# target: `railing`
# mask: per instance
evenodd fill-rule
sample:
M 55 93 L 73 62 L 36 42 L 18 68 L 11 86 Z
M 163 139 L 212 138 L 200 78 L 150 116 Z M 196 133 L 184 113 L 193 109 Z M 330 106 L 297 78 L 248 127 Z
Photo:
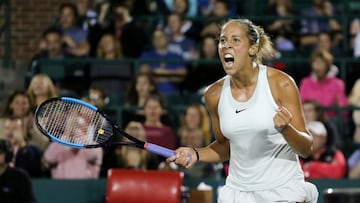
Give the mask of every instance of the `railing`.
M 209 60 L 205 59 L 191 60 L 170 59 L 166 60 L 150 59 L 126 59 L 108 60 L 93 58 L 70 58 L 66 59 L 41 59 L 31 65 L 28 71 L 27 77 L 31 77 L 37 72 L 36 67 L 42 67 L 41 71 L 60 78 L 62 74 L 65 74 L 63 69 L 65 66 L 78 65 L 85 65 L 89 66 L 96 65 L 104 70 L 109 69 L 116 71 L 116 66 L 119 66 L 118 70 L 121 71 L 125 65 L 128 70 L 127 75 L 125 79 L 131 79 L 139 72 L 139 68 L 142 63 L 156 62 L 177 63 L 182 63 L 188 66 L 200 64 L 219 64 L 219 68 L 222 68 L 219 59 Z M 309 58 L 295 55 L 293 56 L 287 56 L 264 61 L 264 64 L 268 64 L 270 65 L 276 62 L 281 62 L 287 64 L 288 68 L 284 71 L 292 75 L 298 84 L 301 78 L 296 74 L 300 72 L 307 73 L 304 69 L 305 67 L 309 67 Z M 360 65 L 360 58 L 346 57 L 339 57 L 334 59 L 334 63 L 339 67 L 339 77 L 345 81 L 345 83 L 354 82 L 352 81 L 348 81 L 348 78 L 355 77 L 359 77 L 359 75 L 353 75 L 359 73 Z M 99 74 L 103 76 L 103 73 Z M 346 87 L 350 89 L 350 86 Z

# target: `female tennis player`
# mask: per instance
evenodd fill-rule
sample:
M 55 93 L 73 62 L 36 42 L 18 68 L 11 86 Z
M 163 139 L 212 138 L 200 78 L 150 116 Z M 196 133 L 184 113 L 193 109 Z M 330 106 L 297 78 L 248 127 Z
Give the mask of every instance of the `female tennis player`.
M 254 24 L 247 19 L 231 19 L 222 26 L 218 46 L 218 51 L 226 76 L 210 85 L 205 92 L 205 102 L 211 117 L 216 140 L 206 147 L 196 149 L 185 147 L 178 148 L 174 156 L 166 159 L 188 168 L 198 161 L 209 162 L 221 162 L 229 160 L 229 171 L 225 185 L 221 190 L 218 196 L 218 203 L 224 203 L 305 202 L 316 203 L 318 196 L 318 191 L 314 184 L 305 182 L 303 172 L 300 165 L 298 156 L 307 157 L 312 153 L 312 143 L 313 139 L 305 124 L 298 89 L 290 76 L 278 70 L 261 64 L 262 56 L 271 54 L 273 50 L 271 41 L 262 28 Z

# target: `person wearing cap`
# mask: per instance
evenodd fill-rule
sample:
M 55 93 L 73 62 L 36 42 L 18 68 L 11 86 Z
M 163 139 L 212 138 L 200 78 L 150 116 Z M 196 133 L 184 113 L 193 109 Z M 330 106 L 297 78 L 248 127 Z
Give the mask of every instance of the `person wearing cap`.
M 301 157 L 301 163 L 306 179 L 321 179 L 326 178 L 330 179 L 343 178 L 345 177 L 347 171 L 346 160 L 344 155 L 342 151 L 336 148 L 333 137 L 328 134 L 325 127 L 323 123 L 319 121 L 312 121 L 307 123 L 307 127 L 313 136 L 313 152 L 311 156 L 305 159 Z

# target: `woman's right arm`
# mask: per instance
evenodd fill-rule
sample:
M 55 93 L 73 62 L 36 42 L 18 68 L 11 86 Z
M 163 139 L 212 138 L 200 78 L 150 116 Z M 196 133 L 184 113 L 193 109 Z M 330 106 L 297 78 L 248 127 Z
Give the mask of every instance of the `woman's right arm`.
M 221 162 L 225 161 L 229 159 L 230 155 L 229 141 L 223 135 L 220 130 L 219 117 L 217 112 L 217 108 L 221 91 L 222 83 L 217 82 L 210 86 L 205 92 L 205 102 L 209 112 L 211 119 L 213 129 L 216 139 L 213 143 L 205 147 L 197 149 L 199 160 L 197 160 L 196 150 L 188 147 L 181 147 L 175 150 L 175 155 L 167 159 L 168 162 L 173 162 L 186 168 L 190 167 L 198 161 L 207 162 Z
M 230 150 L 229 141 L 222 133 L 220 127 L 220 121 L 218 111 L 218 105 L 222 87 L 223 82 L 216 82 L 206 90 L 204 95 L 207 108 L 210 115 L 212 127 L 216 140 L 205 148 L 198 149 L 199 153 L 199 160 L 206 162 L 220 162 L 227 161 L 230 156 Z

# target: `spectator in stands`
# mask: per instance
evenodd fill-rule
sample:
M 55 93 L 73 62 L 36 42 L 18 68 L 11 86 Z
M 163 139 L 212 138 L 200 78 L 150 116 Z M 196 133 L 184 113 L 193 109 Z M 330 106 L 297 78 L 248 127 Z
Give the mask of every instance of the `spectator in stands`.
M 309 46 L 312 49 L 317 42 L 318 39 L 317 36 L 319 33 L 324 32 L 334 33 L 334 38 L 333 44 L 338 45 L 342 38 L 342 26 L 336 18 L 336 16 L 340 16 L 340 11 L 332 4 L 330 0 L 312 0 L 313 4 L 309 7 L 302 9 L 300 14 L 305 18 L 301 20 L 300 37 L 300 44 L 306 49 L 305 55 L 308 50 Z
M 317 42 L 315 46 L 315 50 L 324 51 L 326 51 L 332 54 L 334 57 L 339 56 L 345 55 L 346 54 L 342 53 L 340 48 L 339 45 L 335 45 L 334 43 L 333 34 L 328 32 L 322 32 L 318 34 L 318 38 Z
M 152 74 L 140 73 L 131 81 L 128 87 L 126 94 L 125 103 L 124 105 L 130 108 L 123 111 L 123 122 L 122 126 L 125 126 L 128 122 L 132 121 L 136 121 L 143 122 L 145 118 L 144 117 L 143 107 L 146 100 L 149 95 L 158 95 L 162 96 L 158 89 L 157 84 Z M 135 108 L 137 109 L 132 109 L 132 107 Z
M 8 163 L 12 166 L 19 168 L 21 168 L 27 172 L 31 177 L 36 178 L 42 177 L 43 175 L 41 160 L 42 154 L 42 150 L 36 146 L 28 143 L 26 140 L 26 137 L 29 132 L 23 119 L 14 117 L 10 117 L 5 120 L 5 137 L 9 142 L 11 146 L 13 155 L 13 159 Z
M 179 128 L 178 133 L 181 137 L 181 132 L 185 129 L 199 129 L 201 132 L 201 139 L 203 140 L 203 144 L 207 145 L 211 143 L 214 139 L 214 138 L 211 131 L 210 119 L 207 111 L 204 105 L 198 103 L 194 103 L 187 106 L 183 114 L 180 119 L 180 124 Z
M 91 86 L 88 91 L 88 93 L 83 99 L 93 105 L 100 109 L 102 109 L 110 102 L 105 89 L 100 87 L 95 86 Z
M 149 95 L 160 95 L 156 82 L 154 78 L 151 74 L 145 74 L 139 73 L 133 80 L 129 85 L 126 97 L 125 105 L 130 106 L 134 106 L 143 107 L 145 102 L 145 101 Z
M 145 121 L 143 122 L 144 130 L 145 128 L 146 139 L 148 142 L 172 149 L 175 149 L 178 145 L 178 141 L 175 133 L 173 129 L 162 121 L 162 116 L 165 112 L 166 108 L 163 100 L 159 95 L 151 95 L 147 97 L 147 98 L 144 104 L 144 109 Z
M 123 58 L 123 55 L 121 47 L 120 41 L 116 39 L 115 35 L 114 35 L 111 33 L 104 33 L 101 38 L 97 46 L 96 57 L 99 58 L 110 60 L 120 59 Z
M 166 7 L 165 10 L 162 11 L 163 14 L 167 15 L 170 13 L 175 11 L 177 13 L 183 13 L 185 14 L 184 17 L 193 17 L 197 16 L 198 12 L 198 1 L 196 0 L 165 0 L 164 2 Z
M 27 91 L 30 97 L 31 104 L 31 108 L 35 111 L 36 107 L 46 100 L 58 96 L 58 91 L 53 82 L 46 74 L 41 74 L 41 73 L 34 76 L 33 76 L 31 81 L 28 87 L 27 86 Z
M 344 155 L 342 151 L 336 148 L 333 140 L 327 132 L 325 127 L 322 122 L 316 121 L 312 121 L 307 123 L 307 127 L 313 136 L 313 152 L 311 156 L 307 159 L 301 158 L 301 163 L 306 179 L 325 179 L 323 178 L 332 179 L 339 179 L 344 178 L 347 172 L 347 163 Z
M 343 80 L 336 77 L 331 73 L 331 68 L 333 64 L 333 56 L 329 52 L 323 51 L 316 51 L 310 56 L 311 73 L 310 75 L 302 79 L 299 88 L 302 101 L 311 100 L 315 100 L 319 102 L 322 106 L 327 107 L 334 106 L 338 106 L 342 107 L 348 105 L 345 89 L 345 84 Z M 338 114 L 335 111 L 329 110 L 325 112 L 330 119 L 332 119 Z
M 109 151 L 105 155 L 104 153 L 102 169 L 102 174 L 106 175 L 106 171 L 111 168 L 119 168 L 136 169 L 147 170 L 152 169 L 154 170 L 158 168 L 159 162 L 157 156 L 145 150 L 128 146 L 117 146 L 107 150 Z M 140 140 L 146 141 L 145 131 L 141 123 L 136 121 L 130 121 L 125 128 L 125 132 L 126 132 Z M 128 138 L 123 137 L 124 141 L 129 142 Z
M 297 20 L 290 19 L 297 15 L 296 11 L 294 9 L 292 4 L 292 0 L 270 0 L 268 6 L 264 10 L 264 15 L 269 16 L 276 17 L 276 19 L 264 20 L 263 24 L 265 28 L 271 36 L 277 50 L 281 52 L 293 51 L 297 45 L 298 41 L 298 36 L 297 36 L 299 24 Z
M 214 13 L 217 13 L 225 11 L 230 9 L 230 13 L 228 14 L 232 17 L 233 17 L 237 15 L 242 15 L 241 4 L 240 6 L 236 0 L 199 0 L 198 3 L 199 9 L 198 7 L 199 15 L 202 16 L 211 16 L 213 12 Z M 227 5 L 229 5 L 229 9 L 225 8 Z M 220 4 L 217 3 L 221 2 L 220 3 Z M 217 10 L 219 11 L 214 11 Z
M 64 3 L 60 5 L 59 12 L 60 12 L 59 21 L 59 27 L 63 34 L 63 42 L 65 45 L 65 51 L 69 54 L 77 57 L 81 57 L 88 56 L 90 49 L 90 45 L 88 41 L 88 32 L 82 29 L 82 27 L 78 26 L 79 14 L 78 10 L 75 4 L 71 3 Z
M 360 107 L 360 79 L 357 79 L 351 90 L 351 91 L 348 97 L 349 105 L 351 105 L 355 107 Z M 355 127 L 353 135 L 353 139 L 355 143 L 360 144 L 360 110 L 354 110 L 352 113 L 352 119 L 354 123 Z
M 169 33 L 168 32 L 169 37 L 169 41 L 168 48 L 170 52 L 177 53 L 177 54 L 182 56 L 182 58 L 188 60 L 196 58 L 197 53 L 196 50 L 196 45 L 194 41 L 183 34 L 181 30 L 182 23 L 182 19 L 180 15 L 175 13 L 171 13 L 167 18 L 167 26 Z
M 63 36 L 62 40 L 63 42 L 65 53 L 71 56 L 76 58 L 85 57 L 89 56 L 91 46 L 88 39 L 88 31 L 83 29 L 81 24 L 79 26 L 79 13 L 77 8 L 74 3 L 69 2 L 67 3 L 61 3 L 59 10 L 59 18 L 58 27 L 61 29 Z M 70 91 L 70 94 L 77 97 L 83 93 L 89 86 L 89 68 L 87 63 L 78 61 L 75 61 L 70 64 L 66 64 L 65 70 L 64 77 L 62 81 L 61 88 L 66 89 L 66 91 Z
M 200 50 L 199 59 L 204 60 L 196 63 L 192 63 L 188 68 L 188 72 L 186 76 L 184 81 L 183 88 L 192 92 L 200 91 L 212 82 L 217 80 L 224 76 L 225 72 L 221 69 L 218 68 L 220 64 L 218 60 L 217 44 L 215 36 L 209 35 L 205 35 L 202 39 L 200 46 Z M 207 74 L 203 74 L 205 70 Z
M 8 96 L 0 116 L 0 134 L 1 138 L 5 138 L 1 136 L 3 136 L 4 124 L 5 119 L 9 118 L 10 117 L 22 117 L 24 120 L 26 126 L 32 126 L 34 117 L 33 118 L 34 115 L 32 111 L 30 102 L 30 98 L 26 91 L 22 90 L 15 90 Z
M 325 126 L 328 136 L 329 134 L 328 139 L 331 138 L 334 140 L 332 142 L 337 146 L 335 147 L 342 148 L 344 145 L 345 141 L 345 137 L 342 136 L 344 135 L 339 133 L 338 126 L 333 122 L 329 121 L 328 117 L 325 114 L 325 110 L 323 106 L 319 104 L 320 103 L 315 100 L 307 100 L 303 102 L 303 110 L 306 123 L 307 122 L 311 122 L 316 121 L 323 122 L 321 123 Z
M 126 6 L 124 2 L 117 2 L 110 5 L 106 3 L 101 5 L 101 10 L 100 15 L 102 19 L 97 21 L 99 22 L 91 28 L 89 35 L 89 38 L 92 44 L 92 46 L 96 48 L 99 41 L 101 37 L 104 33 L 112 33 L 115 35 L 116 39 L 120 41 L 121 49 L 125 58 L 136 58 L 140 56 L 140 55 L 148 44 L 148 39 L 142 27 L 136 24 L 132 16 L 130 15 L 128 7 Z M 106 20 L 106 16 L 110 16 L 109 20 Z
M 12 154 L 11 149 L 9 143 L 5 140 L 1 139 L 0 142 L 0 196 L 1 202 L 6 203 L 13 203 L 18 202 L 25 203 L 37 203 L 36 198 L 33 191 L 32 183 L 31 179 L 27 173 L 23 169 L 10 167 L 9 164 L 12 159 Z
M 79 16 L 78 23 L 81 26 L 83 30 L 88 31 L 90 27 L 96 24 L 97 18 L 97 12 L 93 9 L 92 0 L 75 0 L 75 4 L 78 11 Z
M 219 25 L 225 20 L 230 17 L 230 5 L 228 1 L 224 0 L 216 0 L 214 3 L 214 9 L 212 13 L 210 15 L 208 20 L 204 22 L 204 25 L 200 33 L 200 36 L 203 37 L 209 35 L 215 36 L 219 36 L 220 32 L 220 27 Z
M 44 31 L 42 37 L 46 46 L 43 52 L 34 55 L 30 63 L 26 76 L 25 87 L 29 85 L 31 78 L 36 74 L 40 73 L 44 71 L 49 72 L 49 70 L 44 69 L 50 69 L 57 73 L 55 73 L 52 79 L 56 85 L 60 85 L 62 77 L 64 77 L 65 66 L 60 63 L 53 63 L 49 64 L 42 60 L 46 60 L 63 59 L 70 56 L 65 52 L 65 47 L 62 40 L 63 38 L 62 31 L 55 27 L 50 27 Z M 59 72 L 63 72 L 62 74 Z
M 103 150 L 102 148 L 82 149 L 72 148 L 55 142 L 51 142 L 45 151 L 43 158 L 44 162 L 51 171 L 51 177 L 54 179 L 95 179 L 99 177 L 101 164 L 102 164 Z
M 34 114 L 31 108 L 30 95 L 24 90 L 15 90 L 8 98 L 5 104 L 5 108 L 4 108 L 0 118 L 0 136 L 2 139 L 4 135 L 5 121 L 12 117 L 21 118 L 24 123 L 26 130 L 28 133 L 26 136 L 26 141 L 30 144 L 32 144 L 38 147 L 42 150 L 48 145 L 49 139 L 45 136 L 38 130 L 34 121 Z
M 188 0 L 175 0 L 174 2 L 173 0 L 174 9 L 169 11 L 166 15 L 168 19 L 170 14 L 177 14 L 180 18 L 181 19 L 180 30 L 181 34 L 185 36 L 185 37 L 195 41 L 199 40 L 199 34 L 201 30 L 202 24 L 201 20 L 199 20 L 196 18 L 189 18 L 188 15 L 189 7 L 189 3 L 192 3 Z M 171 33 L 171 28 L 170 30 L 169 25 L 165 25 L 165 30 L 167 33 Z
M 157 82 L 159 91 L 164 94 L 169 93 L 179 93 L 180 89 L 179 86 L 183 81 L 187 73 L 187 70 L 184 64 L 178 61 L 165 61 L 168 60 L 182 60 L 182 56 L 170 51 L 168 47 L 169 40 L 168 38 L 162 29 L 156 29 L 153 33 L 153 40 L 152 38 L 153 49 L 142 53 L 140 59 L 144 60 L 140 67 L 140 73 L 153 74 Z M 146 62 L 147 58 L 153 60 L 155 59 L 160 60 L 155 62 Z

